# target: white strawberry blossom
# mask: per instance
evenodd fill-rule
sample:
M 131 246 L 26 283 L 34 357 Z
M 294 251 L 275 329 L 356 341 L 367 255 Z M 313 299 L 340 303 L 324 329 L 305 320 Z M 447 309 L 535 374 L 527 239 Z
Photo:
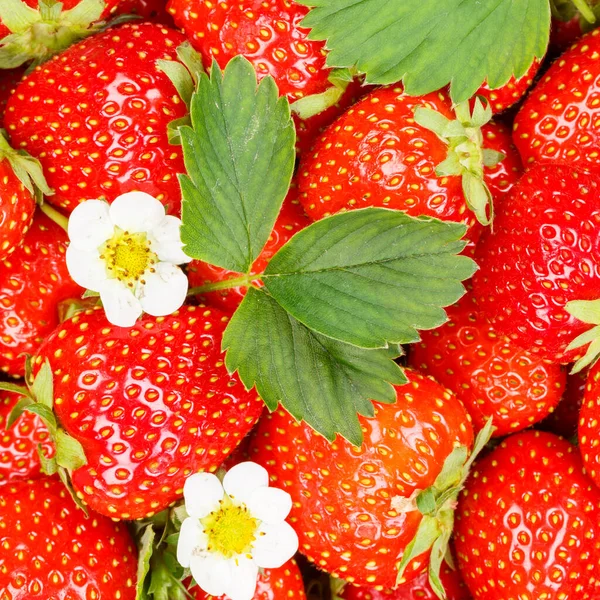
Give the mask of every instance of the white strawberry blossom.
M 288 493 L 280 489 L 269 487 L 268 473 L 263 467 L 253 462 L 244 462 L 233 467 L 225 474 L 222 484 L 218 477 L 209 473 L 194 474 L 187 479 L 184 488 L 185 507 L 189 517 L 182 523 L 177 550 L 177 559 L 184 568 L 189 568 L 196 582 L 207 594 L 218 597 L 224 595 L 233 600 L 251 600 L 255 593 L 259 568 L 278 568 L 293 557 L 298 548 L 298 537 L 290 525 L 285 521 L 292 507 L 292 500 Z
M 180 232 L 181 220 L 165 214 L 164 206 L 158 200 L 143 192 L 130 192 L 117 197 L 112 204 L 99 200 L 89 200 L 77 206 L 69 217 L 68 231 L 70 242 L 66 255 L 67 266 L 70 274 L 76 283 L 99 294 L 108 320 L 116 326 L 131 327 L 144 312 L 154 316 L 164 316 L 172 313 L 184 303 L 188 289 L 188 279 L 178 265 L 192 260 L 183 252 Z

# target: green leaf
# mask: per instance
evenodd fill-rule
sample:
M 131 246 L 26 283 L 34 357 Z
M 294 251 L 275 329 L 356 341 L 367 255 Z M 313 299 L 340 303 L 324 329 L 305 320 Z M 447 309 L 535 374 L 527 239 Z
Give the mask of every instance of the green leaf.
M 330 67 L 356 67 L 359 72 L 366 73 L 366 84 L 390 84 L 402 80 L 408 95 L 420 95 L 437 90 L 451 83 L 452 100 L 456 103 L 469 99 L 486 79 L 492 89 L 504 85 L 514 73 L 518 78 L 527 71 L 535 57 L 542 58 L 549 43 L 550 11 L 548 0 L 446 0 L 439 2 L 417 0 L 297 0 L 301 4 L 314 7 L 301 24 L 312 29 L 310 39 L 326 40 L 329 51 L 327 62 Z
M 51 410 L 53 406 L 54 399 L 53 376 L 52 370 L 49 361 L 46 359 L 35 378 L 31 387 L 31 391 L 37 402 L 47 407 Z
M 136 595 L 136 600 L 146 600 L 148 597 L 144 590 L 144 584 L 147 576 L 150 570 L 150 561 L 153 551 L 153 544 L 155 535 L 154 530 L 152 525 L 146 526 L 139 542 L 139 548 L 137 574 Z
M 256 76 L 252 66 L 245 58 L 238 56 L 229 62 L 223 74 L 214 63 L 209 77 L 203 73 L 191 103 L 191 127 L 180 128 L 187 175 L 180 176 L 183 199 L 181 231 L 186 253 L 192 257 L 236 272 L 248 272 L 269 237 L 290 183 L 295 161 L 295 132 L 287 99 L 278 97 L 277 87 L 272 77 L 265 77 L 257 87 Z
M 80 442 L 68 434 L 62 429 L 59 428 L 56 432 L 55 438 L 56 450 L 56 460 L 58 465 L 65 468 L 71 472 L 87 464 L 87 460 L 82 446 Z
M 447 321 L 443 308 L 456 302 L 465 292 L 462 282 L 474 273 L 476 265 L 470 258 L 456 255 L 465 247 L 460 239 L 465 231 L 464 225 L 425 217 L 413 218 L 401 212 L 380 208 L 368 208 L 338 214 L 319 221 L 296 234 L 271 260 L 263 275 L 265 286 L 278 303 L 308 328 L 329 337 L 365 348 L 385 347 L 389 343 L 400 344 L 418 340 L 417 329 L 432 329 Z
M 371 417 L 374 413 L 370 400 L 392 403 L 397 398 L 392 384 L 403 384 L 406 380 L 400 368 L 393 360 L 400 352 L 399 347 L 376 350 L 366 350 L 342 343 L 320 335 L 308 329 L 291 316 L 271 297 L 263 291 L 252 288 L 248 292 L 238 310 L 231 320 L 223 336 L 223 348 L 227 349 L 226 366 L 230 372 L 237 371 L 248 390 L 254 386 L 269 408 L 273 411 L 280 402 L 297 420 L 302 419 L 331 441 L 338 432 L 356 446 L 362 443 L 362 434 L 356 412 Z

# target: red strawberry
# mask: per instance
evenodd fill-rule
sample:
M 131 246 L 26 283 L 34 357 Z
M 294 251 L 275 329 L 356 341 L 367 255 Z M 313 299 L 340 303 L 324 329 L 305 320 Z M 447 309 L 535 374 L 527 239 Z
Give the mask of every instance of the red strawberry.
M 579 425 L 578 429 L 579 447 L 583 460 L 587 472 L 597 485 L 600 485 L 600 452 L 598 438 L 598 430 L 600 415 L 600 363 L 598 362 L 590 368 L 587 376 L 584 394 L 579 415 Z
M 598 598 L 600 593 L 599 569 L 600 565 L 600 492 L 585 475 L 581 461 L 574 446 L 550 433 L 530 431 L 508 437 L 498 448 L 476 463 L 459 502 L 455 532 L 455 544 L 461 573 L 475 600 L 503 599 L 539 599 L 590 600 Z
M 583 401 L 587 377 L 587 370 L 576 373 L 570 374 L 567 377 L 566 387 L 562 398 L 555 409 L 542 423 L 541 428 L 569 439 L 577 435 L 578 424 L 580 411 Z
M 144 317 L 130 329 L 111 326 L 101 309 L 84 311 L 64 323 L 42 344 L 35 361 L 36 372 L 47 358 L 54 373 L 55 412 L 65 431 L 82 444 L 88 463 L 72 473 L 72 484 L 79 497 L 98 512 L 115 518 L 136 519 L 159 512 L 181 497 L 185 479 L 192 473 L 203 470 L 215 471 L 240 442 L 258 419 L 264 406 L 254 391 L 247 392 L 236 376 L 230 376 L 224 365 L 220 341 L 228 319 L 222 312 L 204 307 L 186 306 L 169 317 Z
M 286 199 L 276 222 L 272 233 L 266 245 L 252 267 L 252 272 L 257 274 L 263 272 L 272 256 L 297 232 L 310 224 L 310 220 L 306 216 L 303 209 L 295 198 L 296 192 L 293 187 Z M 225 281 L 241 275 L 197 260 L 190 262 L 188 270 L 190 286 L 203 286 L 210 283 Z M 247 288 L 243 287 L 236 287 L 202 294 L 202 299 L 208 303 L 231 312 L 235 311 L 245 295 Z
M 64 230 L 42 213 L 38 211 L 22 245 L 0 263 L 0 367 L 0 371 L 12 376 L 24 376 L 25 354 L 33 354 L 46 336 L 57 326 L 59 318 L 58 305 L 62 301 L 72 297 L 80 297 L 84 290 L 74 283 L 67 270 L 65 259 L 67 236 Z
M 428 581 L 427 573 L 423 573 L 413 580 L 397 587 L 396 589 L 382 591 L 369 587 L 360 587 L 352 585 L 346 585 L 339 596 L 339 600 L 439 600 Z M 452 570 L 445 563 L 442 568 L 440 577 L 446 593 L 446 600 L 469 600 L 470 596 L 457 570 Z
M 449 98 L 441 91 L 419 98 L 406 96 L 398 86 L 373 91 L 355 105 L 329 127 L 315 144 L 311 152 L 305 155 L 299 166 L 299 183 L 300 199 L 310 217 L 315 220 L 344 209 L 361 208 L 367 206 L 382 206 L 405 211 L 414 216 L 428 215 L 447 220 L 462 221 L 472 228 L 476 222 L 475 214 L 468 210 L 461 177 L 457 175 L 438 177 L 435 173 L 436 167 L 446 159 L 450 147 L 436 133 L 415 121 L 415 108 L 431 108 L 450 120 L 455 118 Z M 508 157 L 513 153 L 510 140 L 502 128 L 491 126 L 494 148 L 501 148 Z M 518 160 L 511 158 L 508 167 L 502 171 L 502 191 L 506 191 L 517 178 L 520 171 Z M 473 157 L 481 152 L 479 142 L 471 141 Z M 474 240 L 480 235 L 480 228 L 470 231 L 470 238 Z M 482 168 L 481 164 L 474 161 L 473 169 Z M 498 197 L 497 190 L 491 189 L 492 196 Z M 490 129 L 490 125 L 482 127 L 484 132 Z M 485 214 L 485 206 L 478 206 Z M 491 182 L 493 188 L 497 174 Z
M 508 335 L 524 348 L 554 361 L 569 362 L 574 359 L 574 352 L 565 353 L 567 344 L 590 327 L 567 312 L 564 305 L 571 300 L 589 300 L 600 298 L 600 274 L 596 266 L 600 261 L 600 207 L 596 201 L 599 185 L 594 177 L 567 165 L 538 165 L 526 173 L 503 203 L 502 210 L 495 220 L 494 231 L 486 234 L 477 249 L 476 260 L 480 266 L 473 279 L 474 292 L 482 314 L 491 320 L 497 333 Z
M 553 14 L 550 41 L 550 45 L 553 49 L 561 51 L 576 42 L 578 38 L 598 25 L 597 19 L 600 12 L 600 6 L 597 0 L 553 0 L 551 5 L 553 9 L 552 16 Z M 584 9 L 582 13 L 580 9 Z
M 600 51 L 600 30 L 595 30 L 583 37 L 554 63 L 530 93 L 515 119 L 513 137 L 524 164 L 528 166 L 538 162 L 563 161 L 585 165 L 596 168 L 600 165 L 600 136 L 598 132 L 598 101 L 595 81 L 600 77 L 600 66 L 597 59 Z
M 38 455 L 38 445 L 42 446 L 45 456 L 50 457 L 54 455 L 54 447 L 49 441 L 48 431 L 39 417 L 29 412 L 24 412 L 9 430 L 7 426 L 8 416 L 21 397 L 16 393 L 0 391 L 0 483 L 13 480 L 37 478 L 40 474 L 40 461 Z
M 0 126 L 3 127 L 3 123 L 5 108 L 9 98 L 12 92 L 23 77 L 25 70 L 22 68 L 17 68 L 0 72 Z
M 266 569 L 262 570 L 257 581 L 257 588 L 252 600 L 306 600 L 306 596 L 300 570 L 295 560 L 293 559 L 278 569 Z M 215 597 L 207 594 L 196 586 L 190 590 L 193 600 L 229 600 L 229 597 L 225 596 Z
M 407 545 L 414 536 L 421 521 L 421 514 L 399 508 L 417 490 L 423 490 L 433 484 L 446 458 L 456 446 L 471 446 L 472 432 L 467 412 L 457 398 L 433 380 L 416 372 L 406 371 L 410 383 L 397 387 L 397 403 L 389 405 L 375 403 L 375 416 L 371 419 L 360 417 L 365 441 L 361 447 L 355 447 L 340 437 L 332 444 L 304 424 L 296 423 L 288 413 L 280 409 L 262 419 L 253 437 L 251 459 L 263 465 L 269 472 L 274 484 L 290 493 L 294 502 L 289 520 L 299 536 L 301 552 L 325 571 L 359 585 L 393 587 L 396 582 L 399 561 Z M 424 569 L 427 561 L 421 555 L 410 562 L 404 574 L 404 580 L 415 579 Z
M 56 599 L 74 600 L 109 599 L 131 600 L 135 598 L 137 551 L 126 527 L 98 515 L 87 517 L 73 502 L 60 481 L 53 479 L 43 479 L 35 481 L 20 481 L 0 485 L 0 580 L 3 599 L 11 600 Z
M 214 58 L 223 69 L 230 59 L 240 53 L 253 63 L 259 78 L 270 74 L 275 80 L 282 95 L 286 95 L 291 102 L 300 98 L 322 92 L 331 86 L 328 79 L 330 72 L 325 66 L 325 42 L 308 40 L 309 30 L 299 26 L 309 9 L 291 0 L 243 0 L 229 4 L 221 2 L 206 2 L 202 0 L 169 0 L 168 8 L 178 27 L 182 28 L 194 47 L 201 53 L 206 67 L 210 67 Z
M 167 127 L 170 121 L 184 116 L 187 111 L 170 80 L 156 65 L 158 59 L 176 59 L 176 49 L 185 39 L 181 34 L 157 24 L 126 24 L 95 36 L 74 46 L 30 74 L 17 88 L 8 103 L 5 120 L 13 145 L 25 149 L 42 162 L 49 184 L 57 193 L 48 200 L 70 212 L 81 201 L 92 198 L 106 198 L 109 202 L 123 193 L 136 190 L 148 193 L 163 202 L 171 213 L 178 214 L 180 210 L 180 192 L 176 174 L 184 172 L 181 148 L 168 144 Z
M 486 81 L 478 90 L 475 95 L 484 97 L 489 102 L 494 114 L 501 113 L 515 104 L 524 96 L 531 85 L 539 69 L 541 62 L 539 59 L 535 59 L 531 66 L 525 74 L 517 80 L 514 76 L 502 87 L 494 89 L 490 89 Z
M 491 416 L 496 429 L 493 436 L 502 436 L 525 428 L 543 419 L 557 404 L 565 387 L 566 373 L 558 365 L 550 364 L 518 347 L 508 338 L 497 335 L 493 328 L 479 315 L 470 294 L 447 310 L 449 321 L 437 329 L 421 332 L 421 342 L 411 346 L 409 364 L 434 378 L 450 389 L 462 400 L 470 414 L 476 429 L 481 429 Z
M 171 23 L 172 19 L 167 11 L 166 0 L 120 0 L 117 9 L 117 14 L 134 14 L 146 19 L 153 20 L 162 23 L 167 24 Z

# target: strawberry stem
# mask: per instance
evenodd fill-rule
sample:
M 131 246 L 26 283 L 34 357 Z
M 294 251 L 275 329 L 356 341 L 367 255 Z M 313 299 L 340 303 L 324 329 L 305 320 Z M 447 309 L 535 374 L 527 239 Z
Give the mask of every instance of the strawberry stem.
M 40 205 L 40 210 L 53 221 L 67 232 L 68 232 L 68 218 L 63 215 L 46 202 L 45 202 Z
M 204 293 L 240 287 L 250 287 L 254 281 L 261 277 L 259 275 L 245 275 L 243 276 L 226 280 L 209 283 L 204 285 L 191 288 L 188 292 L 188 296 L 200 295 Z

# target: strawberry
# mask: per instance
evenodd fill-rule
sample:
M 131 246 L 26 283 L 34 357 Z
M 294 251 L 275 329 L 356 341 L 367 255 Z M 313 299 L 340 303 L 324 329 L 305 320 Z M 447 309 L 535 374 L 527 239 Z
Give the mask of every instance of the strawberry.
M 597 599 L 600 593 L 599 569 L 600 565 L 600 492 L 586 476 L 576 449 L 566 441 L 549 433 L 530 431 L 510 436 L 492 452 L 477 462 L 459 501 L 455 531 L 455 544 L 461 573 L 475 600 L 540 598 L 572 600 Z
M 567 378 L 566 387 L 562 398 L 555 409 L 541 424 L 541 429 L 560 435 L 568 439 L 576 438 L 578 427 L 580 411 L 583 401 L 587 378 L 587 369 L 579 372 L 568 374 Z
M 598 448 L 598 421 L 600 413 L 600 363 L 597 363 L 590 368 L 587 375 L 584 393 L 579 414 L 579 424 L 578 431 L 579 447 L 583 460 L 587 472 L 597 485 L 600 485 L 600 452 Z
M 310 220 L 306 216 L 303 209 L 295 198 L 296 192 L 293 187 L 282 207 L 269 240 L 252 266 L 252 273 L 262 273 L 266 267 L 271 257 L 297 232 L 310 224 Z M 228 280 L 241 275 L 201 261 L 195 260 L 190 263 L 188 267 L 190 286 L 204 286 Z M 243 287 L 234 287 L 202 294 L 201 299 L 214 306 L 233 312 L 239 305 L 248 288 Z
M 481 429 L 491 416 L 496 429 L 493 436 L 502 436 L 525 428 L 543 419 L 558 403 L 565 387 L 566 373 L 558 365 L 550 364 L 520 348 L 508 338 L 500 335 L 479 315 L 470 294 L 447 310 L 449 322 L 434 330 L 421 332 L 421 343 L 412 344 L 409 359 L 410 365 L 433 377 L 451 390 L 462 400 L 470 414 L 476 429 Z
M 600 297 L 600 275 L 596 267 L 600 259 L 600 209 L 596 200 L 599 185 L 595 177 L 568 165 L 537 165 L 526 173 L 503 203 L 502 211 L 496 218 L 493 232 L 487 232 L 477 249 L 476 261 L 480 266 L 473 279 L 474 291 L 481 313 L 492 322 L 495 332 L 508 335 L 523 348 L 553 361 L 570 362 L 577 357 L 578 351 L 566 351 L 568 343 L 590 327 L 567 312 L 565 305 L 572 300 L 592 300 Z
M 166 0 L 120 0 L 117 9 L 117 14 L 134 14 L 139 16 L 146 20 L 151 20 L 165 24 L 169 24 L 172 20 L 166 8 Z
M 445 220 L 462 221 L 470 228 L 469 237 L 475 242 L 481 231 L 476 225 L 476 217 L 468 208 L 463 186 L 473 190 L 470 203 L 482 222 L 487 222 L 486 207 L 490 195 L 496 199 L 510 188 L 520 173 L 520 166 L 512 151 L 510 139 L 503 128 L 484 124 L 482 137 L 475 125 L 481 125 L 491 116 L 482 110 L 476 115 L 461 113 L 463 137 L 444 140 L 434 132 L 429 124 L 415 116 L 416 109 L 421 109 L 421 114 L 436 111 L 447 122 L 455 118 L 448 95 L 441 91 L 421 97 L 405 96 L 400 86 L 379 89 L 367 95 L 330 126 L 301 161 L 299 168 L 299 183 L 300 199 L 309 217 L 316 220 L 344 209 L 381 206 L 405 211 L 414 216 L 428 215 Z M 510 157 L 506 168 L 496 169 L 488 191 L 482 181 L 484 155 L 480 146 L 490 130 L 494 146 Z M 465 145 L 469 147 L 470 159 L 456 171 L 451 167 L 444 168 L 445 175 L 436 176 L 436 166 L 443 167 L 451 162 L 450 156 L 462 161 Z M 502 181 L 500 195 L 495 185 L 497 179 Z M 492 153 L 496 158 L 486 163 L 495 164 L 499 155 Z
M 3 599 L 18 600 L 49 599 L 108 599 L 133 600 L 136 596 L 135 589 L 137 552 L 126 527 L 98 515 L 87 517 L 72 501 L 58 479 L 42 479 L 35 481 L 19 481 L 0 485 L 0 547 L 0 587 Z
M 69 212 L 82 201 L 91 198 L 104 198 L 110 202 L 123 193 L 136 190 L 146 192 L 162 201 L 174 215 L 180 212 L 180 192 L 176 175 L 185 171 L 180 147 L 169 145 L 166 126 L 173 120 L 185 116 L 187 111 L 170 80 L 157 66 L 157 59 L 176 59 L 176 49 L 185 39 L 181 34 L 157 24 L 143 23 L 126 25 L 97 35 L 74 46 L 33 72 L 23 80 L 9 100 L 5 116 L 5 123 L 14 146 L 23 148 L 40 159 L 49 183 L 57 194 L 48 200 Z
M 551 0 L 552 16 L 552 23 L 550 41 L 550 45 L 553 49 L 561 51 L 574 43 L 585 33 L 593 29 L 597 24 L 597 17 L 600 13 L 600 6 L 597 0 Z
M 379 590 L 369 587 L 360 587 L 352 585 L 345 585 L 338 596 L 339 600 L 439 600 L 428 581 L 427 574 L 424 573 L 416 578 L 392 590 Z M 439 575 L 446 593 L 446 600 L 469 600 L 470 596 L 457 570 L 452 570 L 445 562 Z
M 597 130 L 598 120 L 595 109 L 598 100 L 595 82 L 600 73 L 597 57 L 600 50 L 600 30 L 595 30 L 583 37 L 554 63 L 531 92 L 515 118 L 513 137 L 524 164 L 528 166 L 539 162 L 562 161 L 581 164 L 596 168 L 600 165 L 600 136 Z
M 169 317 L 144 317 L 131 328 L 121 328 L 110 325 L 102 309 L 88 310 L 66 321 L 53 332 L 39 349 L 34 366 L 36 374 L 47 359 L 54 374 L 55 414 L 67 433 L 80 443 L 88 463 L 72 472 L 72 484 L 77 495 L 95 511 L 114 518 L 137 519 L 159 512 L 181 497 L 185 479 L 192 473 L 203 470 L 215 471 L 240 442 L 258 419 L 264 406 L 254 391 L 246 391 L 236 375 L 229 375 L 224 365 L 221 340 L 228 318 L 218 310 L 201 307 L 186 306 Z
M 306 596 L 300 570 L 295 560 L 293 559 L 281 567 L 276 569 L 265 569 L 260 572 L 257 582 L 257 588 L 252 600 L 306 600 Z M 217 598 L 208 594 L 196 586 L 189 590 L 194 600 L 229 600 L 228 596 L 221 596 Z
M 24 412 L 10 429 L 7 426 L 8 416 L 21 397 L 18 393 L 4 392 L 0 390 L 0 484 L 8 481 L 20 479 L 32 479 L 40 476 L 40 461 L 38 455 L 38 444 L 42 447 L 45 456 L 52 457 L 55 450 L 49 440 L 48 430 L 39 417 L 29 412 Z
M 244 0 L 228 4 L 221 2 L 206 2 L 202 0 L 170 0 L 167 6 L 177 26 L 183 29 L 192 44 L 202 56 L 206 67 L 210 67 L 213 58 L 223 70 L 231 58 L 239 54 L 243 55 L 254 65 L 259 78 L 270 75 L 275 79 L 281 95 L 286 95 L 291 102 L 300 98 L 323 92 L 331 86 L 328 79 L 330 71 L 326 66 L 325 42 L 308 40 L 308 29 L 299 26 L 309 9 L 291 0 Z
M 468 415 L 458 399 L 433 380 L 413 371 L 407 371 L 408 383 L 397 387 L 397 403 L 389 405 L 375 403 L 375 415 L 372 419 L 360 417 L 365 441 L 361 447 L 354 447 L 340 436 L 331 444 L 304 424 L 298 423 L 281 408 L 262 419 L 252 438 L 250 457 L 269 471 L 272 482 L 292 495 L 293 505 L 289 520 L 299 536 L 301 552 L 323 570 L 357 585 L 392 587 L 396 584 L 399 561 L 419 527 L 422 516 L 411 508 L 416 492 L 429 488 L 440 473 L 445 460 L 457 446 L 471 447 L 472 431 Z M 427 560 L 418 555 L 403 573 L 402 581 L 414 579 L 424 571 Z
M 3 127 L 3 123 L 5 108 L 9 98 L 12 92 L 23 77 L 25 70 L 22 68 L 15 68 L 15 69 L 0 71 L 0 127 Z
M 486 81 L 478 90 L 475 95 L 485 98 L 489 103 L 494 114 L 501 113 L 515 104 L 524 96 L 531 85 L 539 69 L 541 62 L 539 59 L 535 59 L 531 66 L 524 75 L 517 79 L 513 76 L 505 85 L 495 89 L 490 89 Z
M 0 305 L 2 309 L 0 316 L 0 371 L 15 377 L 24 375 L 25 354 L 33 354 L 43 340 L 58 324 L 59 316 L 58 306 L 61 301 L 82 295 L 84 290 L 74 283 L 67 270 L 65 258 L 67 235 L 63 229 L 39 211 L 21 246 L 0 263 Z

